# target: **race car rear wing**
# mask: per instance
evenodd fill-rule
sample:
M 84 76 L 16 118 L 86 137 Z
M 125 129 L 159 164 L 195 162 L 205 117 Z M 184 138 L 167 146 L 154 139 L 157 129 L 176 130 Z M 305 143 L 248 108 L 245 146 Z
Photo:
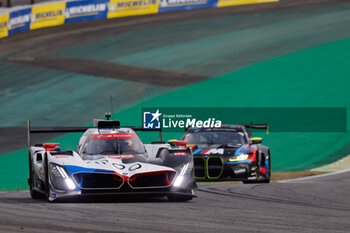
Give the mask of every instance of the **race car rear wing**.
M 247 130 L 248 136 L 251 137 L 252 137 L 253 128 L 254 129 L 266 129 L 266 134 L 269 134 L 269 124 L 254 124 L 252 121 L 251 124 L 235 125 L 238 126 L 244 126 Z M 223 126 L 219 127 L 220 129 L 229 130 L 229 131 L 232 130 L 232 127 L 230 127 L 234 125 L 221 125 Z M 193 127 L 186 127 L 185 130 L 185 132 L 188 131 L 188 130 Z M 212 130 L 216 128 L 214 128 L 206 128 Z
M 252 130 L 255 129 L 266 129 L 266 134 L 269 134 L 269 124 L 254 124 L 252 121 L 251 124 L 244 125 L 245 127 L 246 128 L 251 130 L 248 130 L 249 137 L 253 136 L 252 135 Z
M 30 125 L 30 120 L 27 120 L 27 131 L 28 147 L 32 146 L 31 145 L 31 134 L 50 133 L 79 133 L 84 132 L 90 128 L 97 128 L 95 127 L 43 127 L 31 128 Z M 107 128 L 120 128 L 120 122 L 118 121 L 100 121 L 97 127 L 100 129 Z M 160 129 L 145 129 L 141 127 L 129 126 L 121 126 L 124 128 L 130 128 L 135 131 L 157 131 L 158 133 L 160 143 L 162 140 L 162 130 Z

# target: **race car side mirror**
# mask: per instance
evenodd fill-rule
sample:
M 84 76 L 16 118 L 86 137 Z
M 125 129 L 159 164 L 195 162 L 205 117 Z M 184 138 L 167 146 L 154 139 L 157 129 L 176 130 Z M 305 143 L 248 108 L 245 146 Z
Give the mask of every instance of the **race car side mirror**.
M 261 144 L 262 142 L 262 138 L 258 137 L 252 137 L 254 138 L 250 138 L 250 144 Z

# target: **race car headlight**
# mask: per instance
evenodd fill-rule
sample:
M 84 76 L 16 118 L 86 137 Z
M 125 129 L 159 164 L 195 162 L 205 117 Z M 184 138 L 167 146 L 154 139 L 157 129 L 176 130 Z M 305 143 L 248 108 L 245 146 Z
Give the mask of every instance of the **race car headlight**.
M 184 165 L 179 174 L 175 179 L 173 186 L 176 187 L 180 187 L 182 185 L 184 178 L 185 174 L 187 174 L 187 173 L 192 167 L 190 163 L 188 163 Z
M 184 179 L 184 176 L 180 176 L 182 175 L 178 176 L 177 176 L 174 182 L 174 185 L 172 186 L 177 187 L 181 186 L 182 183 Z
M 245 160 L 248 159 L 249 155 L 247 154 L 241 154 L 239 155 L 229 159 L 230 162 L 239 161 Z
M 50 164 L 50 179 L 52 184 L 56 190 L 75 190 L 76 188 L 76 186 L 74 182 L 69 176 L 65 169 L 62 167 L 58 165 L 54 164 Z
M 76 189 L 76 185 L 74 183 L 72 179 L 68 178 L 69 179 L 65 179 L 65 181 L 66 185 L 69 190 L 75 190 Z

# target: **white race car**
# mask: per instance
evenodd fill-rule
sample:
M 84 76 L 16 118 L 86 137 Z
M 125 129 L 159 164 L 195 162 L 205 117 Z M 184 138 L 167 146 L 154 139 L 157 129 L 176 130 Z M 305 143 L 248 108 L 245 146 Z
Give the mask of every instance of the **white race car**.
M 30 194 L 33 199 L 45 198 L 51 201 L 61 198 L 77 195 L 140 195 L 167 196 L 170 201 L 184 201 L 191 200 L 197 187 L 194 177 L 193 155 L 190 149 L 176 147 L 172 148 L 170 144 L 159 142 L 151 144 L 143 144 L 135 132 L 143 129 L 135 127 L 121 128 L 119 121 L 98 121 L 96 127 L 90 128 L 43 128 L 31 129 L 28 120 L 29 165 L 30 175 L 28 181 L 30 188 Z M 61 151 L 58 143 L 38 144 L 30 147 L 30 134 L 35 133 L 52 133 L 83 132 L 76 151 Z

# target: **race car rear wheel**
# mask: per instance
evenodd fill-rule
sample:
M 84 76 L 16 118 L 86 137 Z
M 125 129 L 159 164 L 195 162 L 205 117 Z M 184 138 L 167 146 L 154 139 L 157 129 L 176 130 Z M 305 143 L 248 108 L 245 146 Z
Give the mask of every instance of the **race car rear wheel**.
M 31 160 L 31 156 L 29 152 L 29 178 L 30 194 L 32 199 L 43 199 L 46 197 L 41 193 L 39 192 L 34 189 L 34 174 L 33 165 Z

